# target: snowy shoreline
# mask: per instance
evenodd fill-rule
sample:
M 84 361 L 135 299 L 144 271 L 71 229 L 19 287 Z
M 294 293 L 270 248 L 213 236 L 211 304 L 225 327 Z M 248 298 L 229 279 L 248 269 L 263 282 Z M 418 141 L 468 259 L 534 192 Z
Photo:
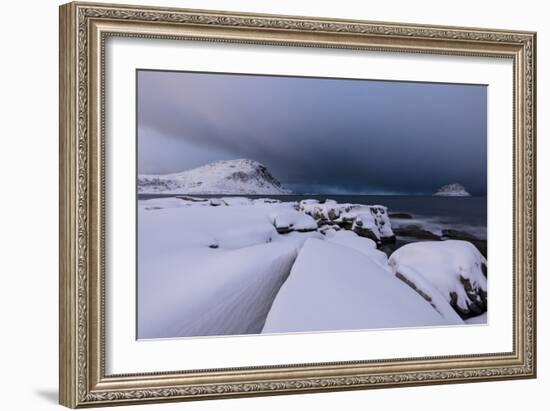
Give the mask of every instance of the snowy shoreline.
M 406 218 L 390 218 L 384 205 L 366 205 L 309 199 L 298 202 L 284 202 L 270 198 L 222 197 L 211 198 L 182 196 L 138 200 L 138 338 L 158 338 L 291 332 L 453 325 L 471 323 L 485 314 L 487 305 L 486 260 L 473 243 L 444 236 L 436 241 L 410 242 L 387 254 L 381 251 L 385 244 L 394 244 Z

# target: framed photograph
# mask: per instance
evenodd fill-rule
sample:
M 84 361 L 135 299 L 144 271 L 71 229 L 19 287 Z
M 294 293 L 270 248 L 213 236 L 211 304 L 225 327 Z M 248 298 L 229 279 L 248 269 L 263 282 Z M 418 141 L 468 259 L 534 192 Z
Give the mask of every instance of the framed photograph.
M 220 398 L 527 378 L 536 376 L 535 179 L 536 35 L 528 32 L 84 3 L 70 3 L 60 7 L 60 404 L 71 407 Z

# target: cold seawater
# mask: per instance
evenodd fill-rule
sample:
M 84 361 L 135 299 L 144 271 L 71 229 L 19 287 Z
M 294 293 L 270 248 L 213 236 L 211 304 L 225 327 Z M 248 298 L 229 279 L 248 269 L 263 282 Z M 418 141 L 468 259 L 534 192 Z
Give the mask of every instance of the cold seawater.
M 306 199 L 316 199 L 322 202 L 327 199 L 332 199 L 340 203 L 352 203 L 368 205 L 383 205 L 388 207 L 390 213 L 410 213 L 416 217 L 431 218 L 439 218 L 446 222 L 486 228 L 487 216 L 487 197 L 450 197 L 428 196 L 399 196 L 395 195 L 387 196 L 361 195 L 215 195 L 211 195 L 192 195 L 193 197 L 204 198 L 239 197 L 245 197 L 253 199 L 262 198 L 273 198 L 284 202 L 299 201 Z M 138 194 L 138 199 L 143 200 L 157 198 L 174 197 L 174 194 Z

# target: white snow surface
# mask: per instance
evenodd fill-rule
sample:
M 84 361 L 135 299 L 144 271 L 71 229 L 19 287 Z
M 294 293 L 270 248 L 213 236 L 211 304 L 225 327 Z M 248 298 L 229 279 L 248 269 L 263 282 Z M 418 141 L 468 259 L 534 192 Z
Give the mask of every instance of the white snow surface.
M 342 245 L 315 239 L 308 239 L 302 248 L 293 266 L 288 278 L 281 288 L 268 314 L 262 333 L 271 333 L 385 328 L 414 326 L 443 325 L 448 322 L 425 300 L 417 293 L 403 282 L 390 274 L 362 252 Z
M 370 239 L 358 236 L 356 233 L 346 230 L 336 231 L 326 233 L 326 241 L 336 244 L 342 245 L 358 251 L 367 256 L 385 269 L 389 269 L 388 265 L 388 259 L 385 253 L 379 251 L 376 247 L 376 243 Z
M 430 304 L 442 315 L 449 324 L 462 324 L 465 322 L 462 319 L 452 307 L 449 302 L 447 297 L 440 292 L 440 290 L 427 280 L 418 272 L 414 268 L 401 265 L 399 268 L 399 274 L 402 275 L 413 288 L 419 291 L 419 293 L 429 300 Z
M 466 241 L 454 240 L 444 241 L 426 241 L 406 244 L 391 254 L 389 264 L 392 268 L 394 273 L 400 273 L 421 288 L 426 284 L 432 284 L 447 301 L 451 301 L 450 293 L 455 292 L 457 296 L 457 305 L 466 310 L 472 302 L 467 294 L 461 279 L 468 279 L 474 289 L 480 289 L 487 292 L 487 279 L 483 273 L 482 266 L 488 263 L 474 245 Z
M 287 277 L 296 255 L 296 250 L 293 244 L 280 243 L 262 244 L 235 250 L 214 250 L 206 248 L 188 248 L 176 253 L 171 253 L 160 259 L 140 259 L 140 266 L 138 290 L 138 338 L 156 338 L 186 336 L 226 335 L 260 333 L 267 313 L 278 290 Z
M 315 231 L 318 227 L 315 221 L 311 216 L 293 209 L 284 209 L 281 207 L 276 207 L 276 210 L 270 213 L 270 217 L 275 227 L 279 230 L 286 230 L 284 229 L 300 231 Z
M 464 322 L 467 324 L 478 325 L 483 325 L 488 323 L 488 316 L 486 311 L 485 313 L 481 314 L 481 315 L 464 320 Z
M 138 193 L 202 194 L 290 194 L 289 190 L 284 189 L 279 181 L 269 172 L 265 166 L 255 161 L 246 159 L 238 159 L 236 160 L 218 161 L 193 169 L 177 173 L 160 175 L 149 175 L 143 174 L 138 176 Z
M 233 205 L 212 206 L 210 201 L 198 202 L 167 198 L 139 201 L 138 282 L 138 338 L 153 338 L 260 333 L 268 310 L 279 288 L 286 278 L 299 248 L 305 239 L 282 236 L 278 234 L 269 216 L 276 208 L 282 211 L 293 210 L 292 204 L 260 203 L 254 204 L 236 200 Z
M 242 197 L 199 198 L 180 196 L 138 201 L 138 338 L 158 338 L 281 332 L 384 328 L 462 323 L 448 303 L 449 290 L 461 291 L 457 275 L 469 276 L 475 284 L 486 286 L 475 267 L 485 261 L 471 244 L 458 241 L 417 243 L 404 246 L 393 254 L 389 262 L 385 254 L 378 250 L 374 241 L 335 225 L 328 229 L 318 228 L 314 217 L 299 210 L 304 206 L 291 202 L 281 202 L 267 198 L 254 200 Z M 368 205 L 361 210 L 375 221 L 379 218 L 391 229 L 387 213 L 373 214 Z M 397 270 L 413 283 L 418 292 L 392 274 Z M 345 205 L 341 215 L 362 208 Z M 329 202 L 323 212 L 338 209 L 335 203 Z M 313 201 L 305 204 L 319 204 Z
M 463 197 L 467 197 L 472 195 L 466 191 L 465 187 L 457 183 L 453 183 L 440 187 L 437 192 L 432 195 L 436 196 L 440 196 Z

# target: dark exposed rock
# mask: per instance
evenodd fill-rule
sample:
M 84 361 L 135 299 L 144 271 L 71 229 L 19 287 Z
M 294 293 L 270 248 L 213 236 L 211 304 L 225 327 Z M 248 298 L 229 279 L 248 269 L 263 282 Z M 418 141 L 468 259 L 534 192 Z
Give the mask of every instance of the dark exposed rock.
M 259 175 L 266 181 L 279 188 L 281 188 L 281 183 L 269 172 L 265 166 L 259 164 L 258 169 Z
M 373 231 L 367 228 L 364 228 L 357 224 L 355 224 L 352 229 L 352 231 L 356 233 L 358 236 L 368 238 L 374 241 L 378 244 L 394 243 L 396 241 L 396 237 L 395 236 L 383 237 L 379 238 L 375 235 Z
M 432 300 L 432 298 L 417 287 L 416 284 L 401 274 L 401 273 L 397 272 L 395 276 L 404 282 L 412 288 L 427 301 L 431 304 Z
M 299 229 L 294 229 L 294 231 L 298 232 L 302 232 L 302 233 L 306 232 L 310 232 L 315 231 L 318 229 L 316 228 L 301 228 Z
M 408 237 L 425 240 L 442 240 L 439 236 L 429 231 L 424 229 L 417 225 L 408 225 L 400 227 L 393 228 L 393 232 L 398 236 Z
M 245 172 L 241 171 L 237 171 L 227 176 L 226 177 L 227 180 L 232 180 L 246 182 L 250 179 L 250 175 Z
M 374 234 L 372 230 L 364 228 L 356 224 L 355 224 L 352 230 L 354 232 L 359 236 L 362 237 L 368 238 L 378 243 L 379 241 L 378 237 Z
M 190 196 L 184 195 L 179 195 L 175 197 L 182 200 L 184 200 L 194 202 L 207 202 L 208 200 L 207 198 L 203 198 Z
M 469 318 L 469 310 L 461 308 L 457 303 L 458 299 L 456 292 L 452 292 L 450 293 L 450 297 L 451 299 L 450 304 L 455 311 L 461 316 L 461 318 L 465 319 Z
M 476 247 L 485 258 L 487 258 L 487 241 L 485 240 L 480 240 L 472 243 L 476 246 Z
M 215 198 L 211 198 L 209 201 L 209 205 L 212 206 L 216 207 L 217 206 L 222 206 L 222 205 L 226 206 L 227 204 L 224 200 Z
M 340 210 L 333 208 L 334 209 L 329 209 L 328 214 L 328 216 L 330 220 L 334 220 L 340 217 Z
M 443 229 L 442 232 L 443 237 L 446 237 L 450 239 L 454 239 L 470 241 L 471 240 L 478 240 L 478 238 L 471 234 L 467 232 L 453 229 Z
M 392 254 L 392 253 L 404 245 L 405 245 L 411 242 L 410 240 L 405 239 L 398 237 L 397 236 L 395 242 L 389 243 L 381 243 L 377 245 L 377 248 L 388 256 L 388 259 Z
M 287 234 L 294 231 L 297 232 L 309 232 L 316 231 L 316 228 L 303 228 L 295 229 L 293 225 L 287 226 L 278 226 L 274 225 L 276 230 L 279 234 Z
M 381 237 L 380 242 L 382 244 L 392 244 L 396 243 L 397 239 L 397 238 L 394 234 L 393 236 Z
M 485 240 L 472 240 L 468 241 L 471 242 L 486 259 L 487 257 L 487 241 Z
M 482 314 L 487 311 L 487 293 L 481 289 L 473 287 L 469 279 L 465 279 L 461 277 L 460 279 L 465 289 L 468 296 L 472 303 L 468 305 L 469 311 L 469 316 L 477 316 Z
M 467 305 L 467 309 L 460 307 L 457 303 L 458 298 L 455 292 L 450 292 L 450 303 L 453 308 L 464 320 L 472 317 L 478 316 L 486 312 L 488 307 L 487 298 L 487 292 L 480 288 L 472 286 L 470 280 L 462 277 L 459 278 L 470 301 Z
M 343 218 L 336 222 L 340 227 L 344 229 L 351 230 L 353 226 L 353 224 L 355 220 L 354 218 L 344 218 L 346 217 Z
M 370 228 L 363 227 L 363 222 L 359 219 L 354 219 L 351 230 L 361 237 L 369 238 L 377 243 L 390 243 L 395 242 L 395 236 L 380 237 L 375 234 Z M 382 225 L 385 223 L 381 222 L 380 224 Z

